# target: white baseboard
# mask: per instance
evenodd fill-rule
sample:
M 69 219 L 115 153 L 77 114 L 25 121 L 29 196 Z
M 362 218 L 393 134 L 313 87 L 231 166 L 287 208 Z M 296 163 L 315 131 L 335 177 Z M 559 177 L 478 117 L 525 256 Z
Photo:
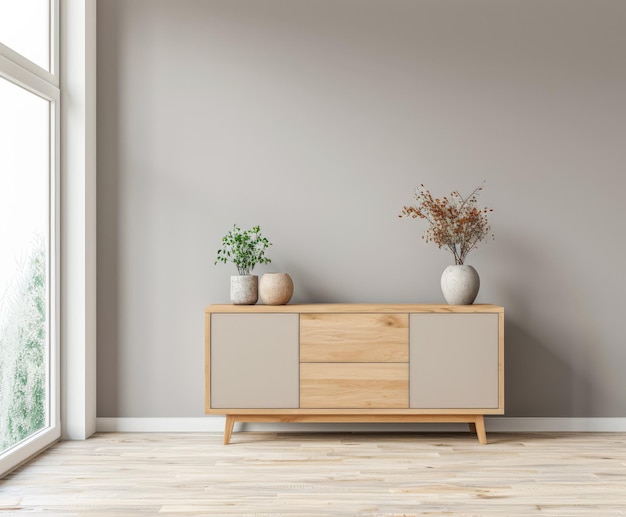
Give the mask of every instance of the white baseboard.
M 486 416 L 485 423 L 487 432 L 626 432 L 626 418 L 572 418 L 512 417 Z M 220 416 L 210 416 L 208 417 L 166 418 L 118 418 L 98 417 L 96 423 L 96 432 L 224 432 L 225 417 Z M 340 424 L 265 423 L 261 424 L 240 423 L 235 426 L 235 431 L 302 432 L 370 432 L 393 431 L 446 432 L 467 431 L 466 424 Z

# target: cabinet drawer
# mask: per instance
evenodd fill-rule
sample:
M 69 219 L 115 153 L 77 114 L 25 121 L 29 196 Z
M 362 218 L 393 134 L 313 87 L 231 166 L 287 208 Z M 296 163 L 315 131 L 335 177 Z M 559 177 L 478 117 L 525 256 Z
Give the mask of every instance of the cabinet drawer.
M 407 362 L 409 358 L 409 319 L 408 314 L 300 314 L 300 362 Z
M 300 408 L 407 408 L 409 403 L 408 379 L 409 373 L 408 363 L 300 363 Z

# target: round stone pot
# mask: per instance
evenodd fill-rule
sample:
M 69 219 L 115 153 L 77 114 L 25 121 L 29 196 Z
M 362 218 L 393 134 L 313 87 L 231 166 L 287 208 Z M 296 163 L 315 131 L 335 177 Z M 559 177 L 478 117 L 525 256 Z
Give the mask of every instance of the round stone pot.
M 258 275 L 239 275 L 237 276 L 231 276 L 230 295 L 231 303 L 238 305 L 248 305 L 255 304 L 258 299 Z
M 441 278 L 441 286 L 442 292 L 448 304 L 453 305 L 469 305 L 473 303 L 479 291 L 480 283 L 480 279 L 476 270 L 471 265 L 450 265 L 444 271 Z
M 265 273 L 261 278 L 259 285 L 259 295 L 264 304 L 269 305 L 283 305 L 288 303 L 292 296 L 294 288 L 292 278 L 286 273 Z

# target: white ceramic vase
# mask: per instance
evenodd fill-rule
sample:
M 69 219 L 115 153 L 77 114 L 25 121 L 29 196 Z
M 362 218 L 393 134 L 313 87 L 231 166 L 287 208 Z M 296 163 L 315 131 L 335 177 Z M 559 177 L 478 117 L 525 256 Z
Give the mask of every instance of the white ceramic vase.
M 286 273 L 266 273 L 260 278 L 259 289 L 259 295 L 264 304 L 269 305 L 283 305 L 288 303 L 292 296 L 294 288 L 292 278 Z
M 254 275 L 239 275 L 235 276 L 231 276 L 230 295 L 231 303 L 238 305 L 248 305 L 255 304 L 258 299 L 258 276 Z
M 480 279 L 476 270 L 471 265 L 450 265 L 444 271 L 441 278 L 441 286 L 442 292 L 448 304 L 453 305 L 469 305 L 473 303 L 479 291 L 480 283 Z

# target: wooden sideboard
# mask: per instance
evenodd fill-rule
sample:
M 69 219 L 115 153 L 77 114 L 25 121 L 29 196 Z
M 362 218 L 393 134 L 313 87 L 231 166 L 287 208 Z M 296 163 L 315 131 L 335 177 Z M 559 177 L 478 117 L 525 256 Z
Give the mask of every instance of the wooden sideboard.
M 504 413 L 504 312 L 502 307 L 490 305 L 340 304 L 274 305 L 211 305 L 205 309 L 205 413 L 226 415 L 224 443 L 229 444 L 235 422 L 467 422 L 471 431 L 476 432 L 480 443 L 487 443 L 483 415 Z

